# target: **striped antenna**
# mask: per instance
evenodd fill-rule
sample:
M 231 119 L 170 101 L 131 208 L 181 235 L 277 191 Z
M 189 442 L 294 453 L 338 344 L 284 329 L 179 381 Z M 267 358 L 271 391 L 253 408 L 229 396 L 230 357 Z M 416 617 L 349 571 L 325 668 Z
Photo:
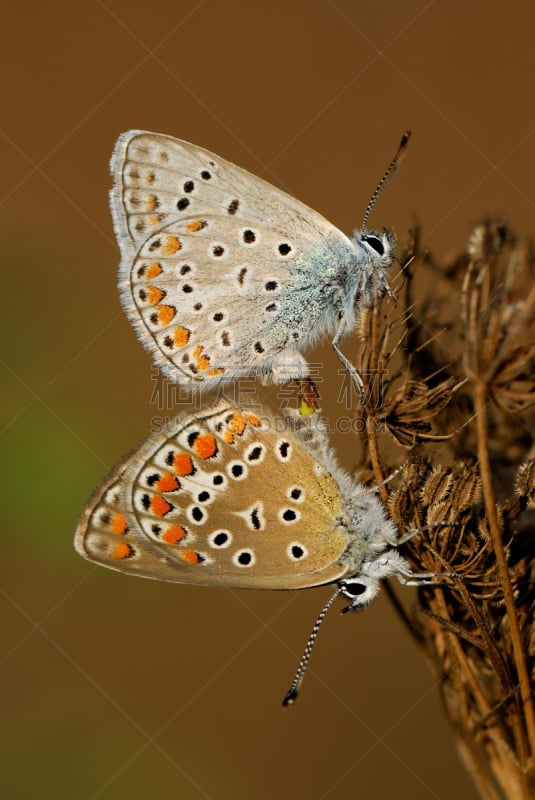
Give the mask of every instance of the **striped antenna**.
M 342 591 L 342 587 L 338 587 L 334 593 L 325 604 L 317 618 L 309 637 L 302 657 L 297 670 L 293 681 L 282 703 L 284 707 L 292 705 L 297 699 L 316 639 L 322 622 L 334 601 Z
M 398 166 L 403 155 L 411 135 L 411 131 L 407 130 L 403 135 L 397 151 L 393 159 L 378 184 L 368 204 L 361 226 L 361 234 L 365 234 L 367 222 L 373 207 L 385 188 L 396 173 Z

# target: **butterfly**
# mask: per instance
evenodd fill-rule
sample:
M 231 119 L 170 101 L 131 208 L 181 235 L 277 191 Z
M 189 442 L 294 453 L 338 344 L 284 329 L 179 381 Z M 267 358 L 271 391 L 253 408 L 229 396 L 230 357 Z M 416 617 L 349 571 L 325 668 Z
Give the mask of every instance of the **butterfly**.
M 318 618 L 317 626 L 339 593 L 349 600 L 348 610 L 365 606 L 377 595 L 381 578 L 395 576 L 403 583 L 421 583 L 433 578 L 427 574 L 414 575 L 397 549 L 402 540 L 374 490 L 359 484 L 340 468 L 319 422 L 321 415 L 315 413 L 306 419 L 276 416 L 263 406 L 241 407 L 222 401 L 193 413 L 178 415 L 117 464 L 94 492 L 82 512 L 75 538 L 76 551 L 86 559 L 122 572 L 165 581 L 244 588 L 290 590 L 336 583 L 336 590 Z M 298 685 L 286 703 L 296 699 Z
M 121 252 L 119 273 L 121 302 L 143 345 L 150 351 L 156 364 L 172 382 L 188 386 L 207 385 L 252 374 L 270 377 L 278 383 L 308 376 L 308 366 L 302 354 L 324 335 L 330 334 L 335 352 L 360 385 L 360 377 L 338 347 L 342 338 L 353 328 L 357 310 L 388 290 L 387 273 L 394 258 L 395 236 L 391 230 L 369 231 L 365 227 L 371 209 L 398 162 L 410 135 L 406 132 L 395 157 L 369 203 L 361 230 L 351 239 L 310 208 L 274 186 L 201 147 L 165 135 L 133 130 L 119 136 L 111 161 L 113 184 L 110 199 L 114 228 Z

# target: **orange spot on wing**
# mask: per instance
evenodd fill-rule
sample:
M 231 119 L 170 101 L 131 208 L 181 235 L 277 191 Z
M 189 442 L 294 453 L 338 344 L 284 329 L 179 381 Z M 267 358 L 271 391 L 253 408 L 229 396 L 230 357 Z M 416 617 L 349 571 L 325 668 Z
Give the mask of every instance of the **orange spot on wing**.
M 182 558 L 186 561 L 193 564 L 199 563 L 200 559 L 199 555 L 194 551 L 185 549 L 180 551 Z
M 160 218 L 156 215 L 152 215 L 148 220 L 148 224 L 149 226 L 153 226 L 157 225 L 160 220 Z
M 147 286 L 147 296 L 148 300 L 151 305 L 156 305 L 162 299 L 164 295 L 164 291 L 154 286 Z
M 194 468 L 192 460 L 189 454 L 185 453 L 176 453 L 173 459 L 173 468 L 179 476 L 186 476 L 190 475 L 194 472 Z
M 234 434 L 227 430 L 224 434 L 224 438 L 229 444 L 233 444 L 234 442 Z
M 195 360 L 195 364 L 198 370 L 203 371 L 207 369 L 210 364 L 210 360 L 209 356 L 203 355 L 202 356 L 203 346 L 197 346 L 193 352 L 193 356 Z
M 245 428 L 245 422 L 243 417 L 239 414 L 234 414 L 228 424 L 229 430 L 236 434 L 241 435 Z
M 205 227 L 206 223 L 200 220 L 195 220 L 190 223 L 186 226 L 187 230 L 191 232 L 196 232 L 200 230 Z
M 112 559 L 123 559 L 129 557 L 133 553 L 133 549 L 125 542 L 118 542 L 115 547 L 111 555 Z
M 176 236 L 168 235 L 166 238 L 166 242 L 162 249 L 163 255 L 172 255 L 181 249 L 181 244 L 179 240 Z
M 173 338 L 174 344 L 178 347 L 184 347 L 188 343 L 190 336 L 190 330 L 182 326 L 178 326 L 175 330 L 173 334 Z
M 195 451 L 200 458 L 207 459 L 213 457 L 217 452 L 217 444 L 215 438 L 212 434 L 206 434 L 202 435 L 199 435 L 195 440 L 193 444 Z
M 169 544 L 175 544 L 183 539 L 186 535 L 185 529 L 180 526 L 175 524 L 170 526 L 161 536 L 162 540 Z
M 214 368 L 206 372 L 207 376 L 215 376 L 219 375 L 224 374 L 225 370 L 222 368 Z
M 160 492 L 170 492 L 175 491 L 180 488 L 180 484 L 178 480 L 173 476 L 169 473 L 164 473 L 161 477 L 155 484 L 156 489 Z
M 168 502 L 163 498 L 156 495 L 151 498 L 150 505 L 152 512 L 157 516 L 163 516 L 169 512 L 173 508 L 172 504 Z
M 261 423 L 260 419 L 256 416 L 251 414 L 246 414 L 245 417 L 248 423 L 255 427 L 258 427 Z
M 172 306 L 161 305 L 163 306 L 159 306 L 157 313 L 159 322 L 164 325 L 169 324 L 173 319 L 176 314 L 176 309 Z
M 162 268 L 160 264 L 155 261 L 148 266 L 146 270 L 145 275 L 147 279 L 152 279 L 156 277 L 162 273 Z
M 111 523 L 111 529 L 113 533 L 119 535 L 123 535 L 127 532 L 128 528 L 127 523 L 125 518 L 122 514 L 116 513 L 113 516 Z
M 149 194 L 146 201 L 147 203 L 147 207 L 148 211 L 153 211 L 157 208 L 159 204 L 157 199 L 155 195 L 153 194 Z

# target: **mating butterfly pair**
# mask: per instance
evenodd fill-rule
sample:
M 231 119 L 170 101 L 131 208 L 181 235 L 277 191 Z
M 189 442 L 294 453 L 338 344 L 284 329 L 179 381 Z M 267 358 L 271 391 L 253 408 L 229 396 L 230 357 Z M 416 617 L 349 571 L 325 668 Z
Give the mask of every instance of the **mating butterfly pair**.
M 121 250 L 120 285 L 122 303 L 140 338 L 170 380 L 183 385 L 211 385 L 250 374 L 269 375 L 278 382 L 309 375 L 302 352 L 323 334 L 333 335 L 333 347 L 358 384 L 359 376 L 338 348 L 341 338 L 352 329 L 356 312 L 388 289 L 386 275 L 394 256 L 394 233 L 366 231 L 367 216 L 407 141 L 407 136 L 369 205 L 361 231 L 351 240 L 313 210 L 248 172 L 194 145 L 158 134 L 133 131 L 119 137 L 112 159 L 111 214 Z M 365 605 L 377 594 L 380 579 L 393 574 L 405 583 L 426 581 L 433 576 L 415 576 L 396 549 L 400 538 L 373 490 L 359 485 L 339 468 L 315 414 L 299 420 L 272 416 L 265 408 L 238 408 L 223 402 L 174 419 L 115 467 L 86 504 L 76 534 L 75 547 L 85 558 L 121 571 L 167 581 L 252 588 L 295 589 L 336 582 L 337 588 L 320 615 L 286 704 L 294 701 L 317 629 L 335 596 L 344 594 L 353 609 Z

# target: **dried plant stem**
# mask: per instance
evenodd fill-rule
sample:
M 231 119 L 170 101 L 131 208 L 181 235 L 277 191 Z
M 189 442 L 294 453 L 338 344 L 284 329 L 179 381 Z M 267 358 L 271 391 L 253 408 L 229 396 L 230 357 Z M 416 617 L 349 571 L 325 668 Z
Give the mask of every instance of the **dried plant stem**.
M 492 712 L 472 667 L 469 662 L 460 644 L 458 637 L 454 634 L 444 633 L 448 638 L 449 647 L 457 659 L 458 667 L 467 681 L 480 709 L 490 716 Z M 476 776 L 478 784 L 483 788 L 485 797 L 489 800 L 499 800 L 499 797 L 495 791 L 486 773 L 485 764 L 480 751 L 476 744 L 475 740 L 466 736 L 463 740 L 464 745 L 468 747 L 470 754 L 470 767 Z M 498 725 L 488 726 L 489 733 L 497 740 L 502 739 L 502 733 Z M 446 604 L 442 592 L 442 596 L 438 603 L 447 615 Z M 470 728 L 470 721 L 465 710 L 464 719 L 466 728 Z
M 384 483 L 384 475 L 381 468 L 379 457 L 375 427 L 373 418 L 369 417 L 368 420 L 369 424 L 368 431 L 368 442 L 370 458 L 374 472 L 375 478 L 379 487 L 379 491 L 382 497 L 383 501 L 385 501 L 388 495 L 388 491 Z
M 380 390 L 380 386 L 378 356 L 378 324 L 377 317 L 378 311 L 376 306 L 372 311 L 372 316 L 370 322 L 371 335 L 370 348 L 370 357 L 369 374 L 377 377 L 376 381 L 371 381 L 371 391 L 372 395 L 369 399 L 369 409 L 366 420 L 367 424 L 367 437 L 371 463 L 382 500 L 386 501 L 388 495 L 388 491 L 384 483 L 384 474 L 380 462 L 377 438 L 377 420 L 371 409 L 380 407 L 380 398 L 378 397 Z
M 474 408 L 475 406 L 478 445 L 479 469 L 486 512 L 489 523 L 495 556 L 498 566 L 511 636 L 519 682 L 520 696 L 524 711 L 528 742 L 522 734 L 516 738 L 519 749 L 519 759 L 523 763 L 535 754 L 535 719 L 533 699 L 522 640 L 504 545 L 499 528 L 496 500 L 494 494 L 488 446 L 488 431 L 486 406 L 487 400 L 486 386 L 479 380 L 474 387 Z
M 461 646 L 458 634 L 458 631 L 443 634 L 449 638 L 451 648 L 457 658 L 458 664 L 467 680 L 471 690 L 478 705 L 482 712 L 487 715 L 491 713 L 491 708 L 475 676 L 474 672 L 467 659 Z M 448 613 L 447 605 L 445 601 L 444 592 L 439 589 L 436 594 L 436 606 L 444 621 L 448 619 Z

